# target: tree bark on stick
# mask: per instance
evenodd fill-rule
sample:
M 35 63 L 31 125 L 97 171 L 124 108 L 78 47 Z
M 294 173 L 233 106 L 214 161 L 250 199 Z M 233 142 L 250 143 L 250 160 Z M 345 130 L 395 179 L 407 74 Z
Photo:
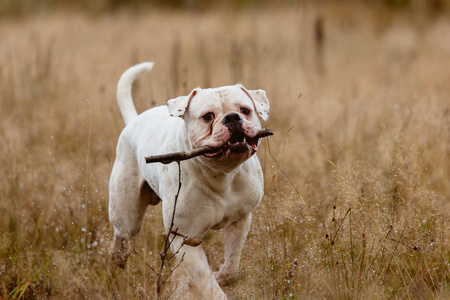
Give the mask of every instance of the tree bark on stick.
M 145 157 L 146 164 L 151 163 L 159 162 L 161 163 L 168 164 L 172 162 L 177 162 L 185 160 L 190 159 L 197 156 L 202 155 L 209 153 L 213 153 L 219 151 L 221 147 L 216 148 L 208 146 L 204 146 L 199 148 L 188 151 L 184 151 L 165 154 L 151 156 Z M 265 128 L 260 130 L 254 138 L 261 138 L 273 135 L 272 130 Z

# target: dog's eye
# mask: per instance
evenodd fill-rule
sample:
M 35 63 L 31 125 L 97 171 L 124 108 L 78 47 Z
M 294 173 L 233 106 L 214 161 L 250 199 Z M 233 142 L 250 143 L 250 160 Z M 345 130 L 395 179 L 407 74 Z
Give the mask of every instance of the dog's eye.
M 206 114 L 202 116 L 203 120 L 208 123 L 213 120 L 215 116 L 214 115 L 212 112 L 210 112 L 206 113 Z
M 246 116 L 250 115 L 250 110 L 248 108 L 242 107 L 240 110 L 242 114 L 246 115 Z

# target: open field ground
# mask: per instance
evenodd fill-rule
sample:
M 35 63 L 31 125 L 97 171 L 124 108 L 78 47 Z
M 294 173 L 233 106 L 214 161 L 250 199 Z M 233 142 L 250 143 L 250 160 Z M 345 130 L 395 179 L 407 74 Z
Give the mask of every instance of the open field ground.
M 212 87 L 240 82 L 248 89 L 265 89 L 272 106 L 269 122 L 264 123 L 276 133 L 260 146 L 259 155 L 265 174 L 265 196 L 253 215 L 253 224 L 242 256 L 239 282 L 223 289 L 231 299 L 450 299 L 450 21 L 443 17 L 432 17 L 357 5 L 298 5 L 293 7 L 195 12 L 165 11 L 117 12 L 107 15 L 53 12 L 0 20 L 0 298 L 25 299 L 155 299 L 155 277 L 143 260 L 155 267 L 164 238 L 160 206 L 149 207 L 142 230 L 133 243 L 142 258 L 133 254 L 125 271 L 113 266 L 108 251 L 113 228 L 108 223 L 108 180 L 115 154 L 116 142 L 123 125 L 115 98 L 117 80 L 126 67 L 142 61 L 155 61 L 155 68 L 136 83 L 133 94 L 138 111 L 166 103 L 167 99 L 186 94 L 195 87 Z M 211 266 L 221 265 L 223 256 L 221 232 L 210 232 L 203 241 Z

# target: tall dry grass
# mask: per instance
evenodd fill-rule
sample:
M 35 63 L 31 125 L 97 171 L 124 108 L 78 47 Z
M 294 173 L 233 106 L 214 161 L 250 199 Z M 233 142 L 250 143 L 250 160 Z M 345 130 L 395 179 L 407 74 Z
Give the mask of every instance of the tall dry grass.
M 210 87 L 241 82 L 249 89 L 264 88 L 273 106 L 267 125 L 276 135 L 261 146 L 259 153 L 266 179 L 265 197 L 254 213 L 252 228 L 242 256 L 239 283 L 224 288 L 231 299 L 330 299 L 353 298 L 386 299 L 393 298 L 444 299 L 450 297 L 450 100 L 450 23 L 444 19 L 431 20 L 352 5 L 304 5 L 277 10 L 250 10 L 200 13 L 164 12 L 119 13 L 95 17 L 61 12 L 0 21 L 1 173 L 0 196 L 0 297 L 18 299 L 137 299 L 154 297 L 154 275 L 138 256 L 132 256 L 125 272 L 112 265 L 108 253 L 112 230 L 107 221 L 108 183 L 117 138 L 123 126 L 115 99 L 115 87 L 120 74 L 131 65 L 148 59 L 156 62 L 154 70 L 134 84 L 134 98 L 139 111 L 161 104 L 198 86 Z M 156 265 L 164 234 L 159 207 L 150 207 L 134 246 L 149 264 Z M 217 267 L 222 260 L 221 232 L 205 236 L 204 243 L 212 266 Z M 317 18 L 322 18 L 324 39 L 320 56 L 315 43 Z

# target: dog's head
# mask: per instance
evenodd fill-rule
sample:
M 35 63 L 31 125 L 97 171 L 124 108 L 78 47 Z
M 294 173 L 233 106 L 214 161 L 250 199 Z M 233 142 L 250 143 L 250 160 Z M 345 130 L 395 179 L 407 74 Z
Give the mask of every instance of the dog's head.
M 217 152 L 204 155 L 200 158 L 203 162 L 211 167 L 221 167 L 225 165 L 234 167 L 251 157 L 258 149 L 259 139 L 255 137 L 261 127 L 259 117 L 266 122 L 268 117 L 270 106 L 264 90 L 247 90 L 241 85 L 236 85 L 210 89 L 195 89 L 188 95 L 169 100 L 167 104 L 170 116 L 181 117 L 186 121 L 190 145 L 194 149 L 207 145 L 216 148 L 221 148 Z

